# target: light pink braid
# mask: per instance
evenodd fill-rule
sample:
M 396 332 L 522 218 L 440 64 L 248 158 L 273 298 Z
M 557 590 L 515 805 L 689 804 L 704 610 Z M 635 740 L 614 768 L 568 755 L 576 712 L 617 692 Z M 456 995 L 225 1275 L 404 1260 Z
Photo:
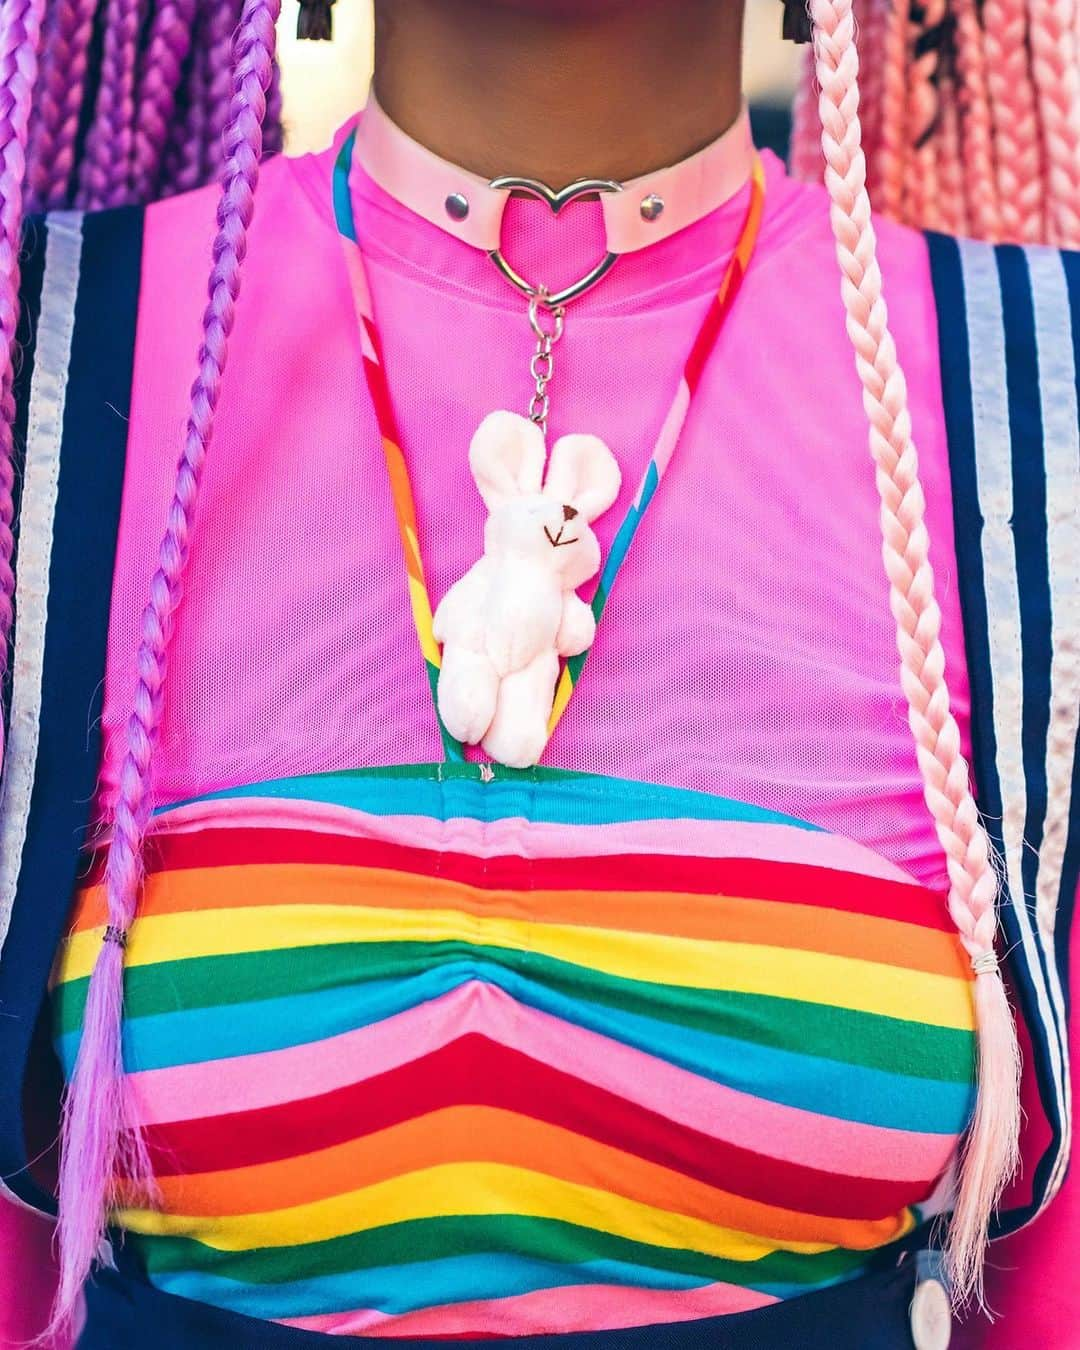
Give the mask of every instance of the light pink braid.
M 32 115 L 28 155 L 27 208 L 35 212 L 68 206 L 75 159 L 75 147 L 86 89 L 90 46 L 97 0 L 52 0 L 45 26 L 39 78 Z
M 90 981 L 78 1058 L 64 1106 L 59 1211 L 60 1279 L 53 1324 L 58 1327 L 67 1322 L 98 1250 L 117 1178 L 128 1178 L 152 1202 L 151 1168 L 140 1132 L 132 1127 L 121 1047 L 124 946 L 136 913 L 143 874 L 142 848 L 151 813 L 152 759 L 158 735 L 170 637 L 181 595 L 201 477 L 222 384 L 259 172 L 266 90 L 270 82 L 280 0 L 247 0 L 236 46 L 234 95 L 226 136 L 227 160 L 196 379 L 192 389 L 190 414 L 173 497 L 144 616 L 133 711 L 127 725 L 127 750 L 119 777 L 105 877 L 109 930 L 122 941 L 104 940 Z
M 92 121 L 87 135 L 76 202 L 80 208 L 90 210 L 121 205 L 132 200 L 131 177 L 135 114 L 135 89 L 139 19 L 139 0 L 108 0 L 99 87 Z
M 3 363 L 0 372 L 0 681 L 7 672 L 13 612 L 14 578 L 12 568 L 13 542 L 13 426 L 16 414 L 14 395 L 14 351 L 19 314 L 20 254 L 27 141 L 32 91 L 38 74 L 38 53 L 46 0 L 6 0 L 0 12 L 0 355 Z
M 1028 53 L 1028 26 L 1024 0 L 983 0 L 982 10 L 987 81 L 993 118 L 1002 239 L 1011 242 L 1040 242 L 1045 238 L 1044 201 L 1045 182 L 1035 95 Z
M 132 188 L 135 200 L 148 201 L 155 191 L 161 173 L 164 150 L 175 118 L 178 93 L 181 87 L 184 65 L 190 49 L 198 0 L 164 0 L 153 16 L 147 43 L 139 61 L 138 114 L 134 130 Z
M 973 994 L 977 1024 L 979 1086 L 974 1117 L 963 1146 L 958 1193 L 947 1247 L 954 1295 L 959 1304 L 982 1294 L 982 1269 L 989 1221 L 1003 1185 L 1016 1169 L 1019 1125 L 1019 1059 L 1015 1028 L 994 953 L 997 885 L 990 848 L 973 798 L 958 727 L 950 709 L 923 498 L 911 430 L 906 385 L 889 328 L 865 176 L 858 110 L 858 65 L 850 0 L 811 0 L 819 75 L 823 149 L 848 333 L 852 341 L 870 427 L 870 443 L 880 497 L 883 552 L 901 659 L 901 678 L 926 796 L 947 860 L 950 883 L 948 908 L 976 971 Z
M 1063 247 L 1080 248 L 1080 49 L 1073 22 L 1075 6 L 1067 0 L 1031 0 L 1029 29 L 1032 67 L 1047 173 L 1047 242 Z
M 905 176 L 908 170 L 909 139 L 907 133 L 907 72 L 909 49 L 909 0 L 893 0 L 888 9 L 882 43 L 881 74 L 883 88 L 880 145 L 878 152 L 875 178 L 879 185 L 876 199 L 881 210 L 892 219 L 900 219 L 903 208 Z
M 955 54 L 954 71 L 960 120 L 960 153 L 972 233 L 979 239 L 996 241 L 1001 238 L 1002 224 L 994 150 L 994 134 L 986 69 L 982 26 L 974 0 L 950 0 L 955 22 L 954 36 Z

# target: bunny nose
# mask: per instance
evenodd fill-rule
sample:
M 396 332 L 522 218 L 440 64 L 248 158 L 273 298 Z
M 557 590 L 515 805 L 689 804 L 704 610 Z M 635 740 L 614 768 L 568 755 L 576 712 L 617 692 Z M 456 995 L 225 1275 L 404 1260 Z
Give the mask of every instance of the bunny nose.
M 579 513 L 575 508 L 570 505 L 564 505 L 563 512 L 564 521 L 568 522 L 574 520 Z

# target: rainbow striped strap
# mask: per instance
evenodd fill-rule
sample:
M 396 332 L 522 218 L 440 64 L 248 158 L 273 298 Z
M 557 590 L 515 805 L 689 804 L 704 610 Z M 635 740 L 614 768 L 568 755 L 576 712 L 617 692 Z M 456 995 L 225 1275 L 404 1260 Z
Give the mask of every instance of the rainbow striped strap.
M 418 536 L 414 497 L 388 386 L 368 280 L 357 235 L 350 184 L 356 141 L 355 131 L 345 140 L 334 167 L 333 190 L 335 216 L 342 239 L 361 335 L 363 368 L 379 425 L 405 561 L 413 617 L 432 692 L 433 701 L 447 760 L 464 760 L 464 748 L 443 726 L 435 698 L 442 653 L 433 635 L 433 609 L 425 577 Z M 765 182 L 761 158 L 755 155 L 748 208 L 738 240 L 715 297 L 697 335 L 637 493 L 617 531 L 590 607 L 598 624 L 635 535 L 678 446 L 696 388 L 738 294 L 756 244 L 764 206 Z M 556 690 L 548 732 L 555 732 L 587 660 L 587 652 L 564 663 Z

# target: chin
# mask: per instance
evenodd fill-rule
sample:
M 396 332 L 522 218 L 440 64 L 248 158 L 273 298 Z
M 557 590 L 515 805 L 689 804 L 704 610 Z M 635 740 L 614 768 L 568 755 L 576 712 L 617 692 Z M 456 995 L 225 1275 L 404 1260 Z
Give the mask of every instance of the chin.
M 664 0 L 485 0 L 491 7 L 544 17 L 567 19 L 583 19 L 657 7 Z

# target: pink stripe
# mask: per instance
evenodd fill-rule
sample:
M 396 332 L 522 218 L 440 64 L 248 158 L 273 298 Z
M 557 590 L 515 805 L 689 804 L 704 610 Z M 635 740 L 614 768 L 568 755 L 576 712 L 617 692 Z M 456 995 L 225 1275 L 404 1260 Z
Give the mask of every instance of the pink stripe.
M 511 818 L 485 823 L 462 817 L 444 822 L 421 816 L 379 816 L 348 807 L 299 799 L 239 797 L 196 802 L 172 809 L 155 820 L 156 833 L 188 832 L 206 827 L 295 828 L 380 840 L 400 845 L 484 857 L 511 855 L 533 858 L 591 857 L 643 853 L 742 858 L 809 865 L 917 885 L 905 871 L 856 842 L 833 834 L 786 825 L 736 821 L 650 820 L 603 825 L 564 825 Z
M 354 243 L 342 236 L 342 242 L 346 269 L 354 298 L 355 307 L 361 318 L 371 321 L 373 314 L 373 310 L 367 278 L 358 249 Z M 377 361 L 365 322 L 356 325 L 359 330 L 364 354 Z
M 676 396 L 663 425 L 654 452 L 653 459 L 656 464 L 658 476 L 662 479 L 668 467 L 682 432 L 691 402 L 691 393 L 684 375 L 680 380 Z M 641 505 L 639 496 L 637 504 Z
M 664 1291 L 604 1285 L 586 1285 L 540 1290 L 517 1296 L 444 1305 L 394 1317 L 369 1309 L 288 1320 L 284 1324 L 297 1328 L 331 1334 L 362 1334 L 391 1337 L 462 1334 L 483 1335 L 521 1335 L 607 1329 L 687 1321 L 698 1318 L 739 1313 L 767 1306 L 779 1301 L 772 1296 L 720 1283 L 690 1290 Z
M 479 1034 L 703 1134 L 773 1158 L 832 1173 L 894 1181 L 923 1181 L 943 1170 L 956 1144 L 954 1138 L 865 1125 L 769 1102 L 710 1081 L 606 1037 L 518 1003 L 501 989 L 473 980 L 435 999 L 375 1024 L 322 1041 L 281 1050 L 130 1074 L 133 1108 L 143 1126 L 253 1110 L 294 1101 L 358 1083 L 411 1062 L 472 1032 Z

